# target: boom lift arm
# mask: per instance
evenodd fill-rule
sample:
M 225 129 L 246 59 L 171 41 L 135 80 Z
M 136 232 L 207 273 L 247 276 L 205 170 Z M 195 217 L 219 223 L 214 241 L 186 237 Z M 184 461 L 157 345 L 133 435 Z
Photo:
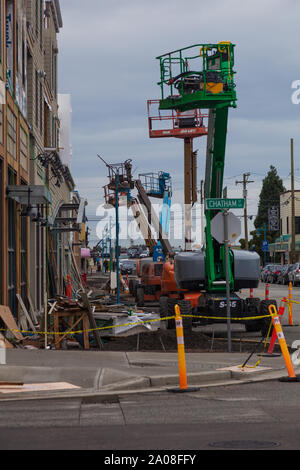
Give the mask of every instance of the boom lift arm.
M 236 98 L 234 78 L 234 45 L 228 41 L 216 44 L 198 44 L 165 54 L 157 58 L 160 62 L 160 80 L 158 84 L 161 89 L 161 98 L 159 106 L 160 110 L 173 110 L 181 112 L 197 109 L 209 109 L 204 196 L 208 198 L 222 198 L 228 116 L 229 107 L 236 107 Z M 226 269 L 225 244 L 216 240 L 212 235 L 212 221 L 220 210 L 205 210 L 206 226 L 205 232 L 206 244 L 205 253 L 186 252 L 178 254 L 175 258 L 175 278 L 178 288 L 188 290 L 190 294 L 184 294 L 185 298 L 192 297 L 198 300 L 191 305 L 198 311 L 206 312 L 208 316 L 226 315 L 225 302 L 220 296 L 226 295 Z M 229 257 L 229 279 L 232 304 L 230 312 L 240 317 L 250 312 L 255 316 L 267 312 L 267 307 L 258 299 L 242 300 L 235 292 L 242 288 L 250 288 L 257 287 L 259 280 L 259 257 L 257 253 L 240 250 L 230 250 Z M 265 320 L 260 320 L 245 326 L 254 330 L 265 329 Z

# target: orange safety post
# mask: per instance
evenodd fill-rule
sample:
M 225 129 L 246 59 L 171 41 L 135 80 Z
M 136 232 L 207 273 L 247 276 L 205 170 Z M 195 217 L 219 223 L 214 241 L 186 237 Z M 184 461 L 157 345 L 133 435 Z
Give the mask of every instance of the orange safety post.
M 265 300 L 269 300 L 269 284 L 266 284 L 265 289 Z
M 175 320 L 177 340 L 178 356 L 179 373 L 180 389 L 187 389 L 187 378 L 186 367 L 185 354 L 184 339 L 182 319 L 179 306 L 175 304 Z
M 288 373 L 288 377 L 284 377 L 280 379 L 281 381 L 296 382 L 300 381 L 300 380 L 295 374 L 292 362 L 281 326 L 280 319 L 277 312 L 275 305 L 269 305 L 269 311 L 272 317 L 272 320 L 281 349 L 282 353 Z
M 292 286 L 292 282 L 289 282 L 289 300 L 288 304 L 289 310 L 289 325 L 292 326 L 293 326 L 293 307 L 292 300 L 293 302 Z
M 179 381 L 180 387 L 175 389 L 168 389 L 169 392 L 183 392 L 198 391 L 200 387 L 187 387 L 187 380 L 186 365 L 185 354 L 184 339 L 183 326 L 182 319 L 179 306 L 175 304 L 175 321 L 177 341 L 178 354 L 179 376 Z
M 271 339 L 267 353 L 267 355 L 273 355 L 274 347 L 276 342 L 277 336 L 275 328 L 273 328 L 273 331 Z M 287 301 L 286 297 L 284 297 L 281 302 L 278 312 L 279 319 L 282 315 L 283 316 L 285 308 L 285 305 Z
M 69 273 L 66 277 L 67 285 L 67 297 L 72 298 L 72 294 L 71 279 Z

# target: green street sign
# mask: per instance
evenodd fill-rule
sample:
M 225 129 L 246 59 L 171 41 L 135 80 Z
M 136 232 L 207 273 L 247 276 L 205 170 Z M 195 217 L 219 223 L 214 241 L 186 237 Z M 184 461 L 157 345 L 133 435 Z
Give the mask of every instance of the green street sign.
M 232 198 L 228 199 L 218 198 L 209 198 L 207 199 L 206 200 L 206 209 L 209 210 L 233 209 L 242 209 L 244 208 L 244 204 L 245 202 L 243 198 Z

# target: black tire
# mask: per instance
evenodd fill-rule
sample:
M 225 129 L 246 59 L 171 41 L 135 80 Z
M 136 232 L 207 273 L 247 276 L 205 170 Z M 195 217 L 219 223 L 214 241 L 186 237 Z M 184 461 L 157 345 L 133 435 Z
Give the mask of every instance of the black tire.
M 134 279 L 130 279 L 129 282 L 129 291 L 130 295 L 132 295 L 133 297 L 134 293 L 134 285 L 135 281 Z
M 161 296 L 159 300 L 160 313 L 160 317 L 162 318 L 168 316 L 168 297 L 166 296 Z
M 246 298 L 246 309 L 247 307 L 246 316 L 250 317 L 258 315 L 260 312 L 260 298 Z M 247 332 L 256 332 L 260 331 L 261 327 L 260 322 L 255 320 L 249 320 L 245 322 L 245 328 Z
M 182 315 L 191 315 L 192 313 L 192 309 L 190 301 L 185 300 L 173 299 L 168 299 L 168 313 L 171 317 L 171 315 L 175 315 L 175 305 L 178 304 L 180 308 L 180 311 Z M 184 330 L 191 330 L 192 326 L 192 317 L 183 317 L 182 320 Z M 168 328 L 171 329 L 175 328 L 175 323 L 174 319 L 170 319 L 169 321 L 168 319 Z
M 270 315 L 269 308 L 270 305 L 275 305 L 275 306 L 277 310 L 277 304 L 276 300 L 270 300 L 262 300 L 260 306 L 260 314 L 263 315 Z M 270 317 L 267 317 L 260 320 L 261 329 L 262 337 L 266 337 L 270 327 L 270 322 L 272 321 Z M 272 327 L 271 327 L 269 335 L 270 335 L 272 331 Z
M 144 305 L 144 289 L 141 287 L 137 287 L 136 294 L 136 302 L 138 307 L 143 307 Z

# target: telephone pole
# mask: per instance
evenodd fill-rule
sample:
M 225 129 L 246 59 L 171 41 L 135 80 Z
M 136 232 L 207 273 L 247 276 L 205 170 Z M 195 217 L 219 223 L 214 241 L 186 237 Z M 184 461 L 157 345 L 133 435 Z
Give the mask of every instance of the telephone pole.
M 243 184 L 243 197 L 245 201 L 244 208 L 244 221 L 245 241 L 245 250 L 249 250 L 248 230 L 248 225 L 247 206 L 247 184 L 255 182 L 253 181 L 248 179 L 250 175 L 249 171 L 248 173 L 243 173 L 243 181 L 236 181 L 236 185 L 239 184 Z
M 295 211 L 295 200 L 294 179 L 294 150 L 293 139 L 292 137 L 290 142 L 291 158 L 291 264 L 295 263 Z

